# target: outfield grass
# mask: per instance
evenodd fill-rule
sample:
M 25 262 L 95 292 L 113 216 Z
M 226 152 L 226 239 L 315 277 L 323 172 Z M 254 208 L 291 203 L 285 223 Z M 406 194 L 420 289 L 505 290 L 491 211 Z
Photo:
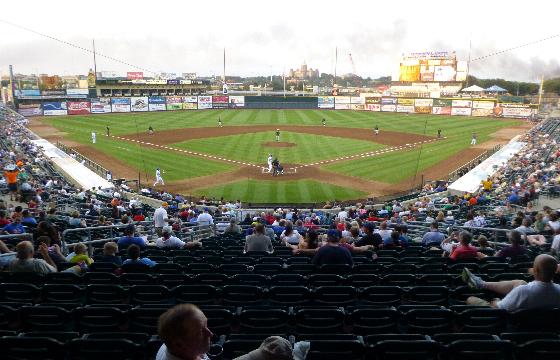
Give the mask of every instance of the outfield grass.
M 233 200 L 240 199 L 245 202 L 258 203 L 309 203 L 348 199 L 358 199 L 367 197 L 367 193 L 360 191 L 345 188 L 312 180 L 276 181 L 261 181 L 248 179 L 242 181 L 196 190 L 195 195 L 204 195 L 210 198 L 214 197 L 218 199 L 222 197 L 226 199 Z
M 172 146 L 183 149 L 212 154 L 231 159 L 254 163 L 266 164 L 268 154 L 272 154 L 284 163 L 298 164 L 311 162 L 370 151 L 375 151 L 386 146 L 363 140 L 300 133 L 285 131 L 281 133 L 281 142 L 293 142 L 296 146 L 288 147 L 262 146 L 263 143 L 274 142 L 274 131 L 263 132 L 251 133 L 191 140 L 173 144 Z

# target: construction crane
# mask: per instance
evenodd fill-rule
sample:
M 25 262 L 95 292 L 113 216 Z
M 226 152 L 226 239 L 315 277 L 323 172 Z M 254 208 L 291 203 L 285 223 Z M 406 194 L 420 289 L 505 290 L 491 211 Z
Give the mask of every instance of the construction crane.
M 352 54 L 351 53 L 347 54 L 349 55 L 350 62 L 352 66 L 352 70 L 354 75 L 358 75 L 357 74 L 354 62 L 352 56 Z

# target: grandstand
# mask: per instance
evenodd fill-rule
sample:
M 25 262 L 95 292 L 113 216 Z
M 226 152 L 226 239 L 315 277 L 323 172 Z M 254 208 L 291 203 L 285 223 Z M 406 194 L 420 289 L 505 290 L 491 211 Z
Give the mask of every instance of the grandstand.
M 80 188 L 71 168 L 64 171 L 25 127 L 27 119 L 8 109 L 0 106 L 0 160 L 3 169 L 18 169 L 18 191 L 8 195 L 9 187 L 3 182 L 0 220 L 4 223 L 0 259 L 0 346 L 4 359 L 153 359 L 163 343 L 157 332 L 157 318 L 172 306 L 184 303 L 196 304 L 206 316 L 212 335 L 209 358 L 228 360 L 255 350 L 269 335 L 279 335 L 289 340 L 292 347 L 306 352 L 305 359 L 556 359 L 560 350 L 560 306 L 543 308 L 536 306 L 508 309 L 475 305 L 468 298 L 474 296 L 490 301 L 497 296 L 489 290 L 467 286 L 462 276 L 465 267 L 486 281 L 533 280 L 530 270 L 537 255 L 560 252 L 558 214 L 555 200 L 559 193 L 557 162 L 560 155 L 560 118 L 553 116 L 539 123 L 518 139 L 525 145 L 504 164 L 490 172 L 483 186 L 468 194 L 452 195 L 437 184 L 423 193 L 378 204 L 354 204 L 345 208 L 305 209 L 247 209 L 240 203 L 195 204 L 170 193 L 136 193 L 125 185 L 117 187 L 104 183 L 91 189 Z M 445 241 L 441 243 L 425 242 L 427 232 L 443 237 L 467 230 L 472 234 L 477 255 L 456 258 L 455 248 Z M 53 261 L 53 270 L 22 270 L 14 265 L 26 240 L 30 240 L 37 257 Z M 246 237 L 260 224 L 264 224 L 274 251 L 245 251 Z M 315 253 L 330 246 L 342 247 L 351 253 L 351 262 L 318 264 Z M 295 242 L 287 239 L 291 223 L 299 234 L 320 233 L 319 244 L 297 238 Z M 165 246 L 166 232 L 183 241 L 178 247 Z M 136 257 L 128 245 L 131 241 L 141 247 L 140 260 L 121 262 Z M 522 233 L 522 244 L 509 245 L 508 238 L 514 231 Z M 83 166 L 74 160 L 72 168 Z M 399 231 L 392 243 L 392 231 Z M 164 208 L 168 216 L 160 218 Z M 321 237 L 327 233 L 328 244 Z M 341 235 L 341 243 L 333 243 Z

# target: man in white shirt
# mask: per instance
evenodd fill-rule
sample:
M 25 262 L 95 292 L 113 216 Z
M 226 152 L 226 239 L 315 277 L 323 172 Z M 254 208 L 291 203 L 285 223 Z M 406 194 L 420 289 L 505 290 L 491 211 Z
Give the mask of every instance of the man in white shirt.
M 560 303 L 560 285 L 554 283 L 553 280 L 558 267 L 558 261 L 553 257 L 546 254 L 541 254 L 535 258 L 533 266 L 533 275 L 535 280 L 529 283 L 522 280 L 517 280 L 494 282 L 488 282 L 484 281 L 479 277 L 472 274 L 469 270 L 465 268 L 462 274 L 462 279 L 472 288 L 489 290 L 505 296 L 502 300 L 496 298 L 490 302 L 476 297 L 470 297 L 466 300 L 468 305 L 476 305 L 489 306 L 495 308 L 503 309 L 509 312 L 513 312 L 524 309 L 547 308 L 556 308 Z
M 154 215 L 154 226 L 158 235 L 162 237 L 162 230 L 165 225 L 167 225 L 168 216 L 166 210 L 168 206 L 168 202 L 163 202 L 159 208 L 155 210 Z
M 340 222 L 344 222 L 348 215 L 347 211 L 344 210 L 346 209 L 342 207 L 337 216 Z
M 92 132 L 91 135 L 93 145 L 94 144 L 96 144 L 96 132 Z
M 177 249 L 188 248 L 196 246 L 200 244 L 199 242 L 185 242 L 173 235 L 172 227 L 167 225 L 163 227 L 162 232 L 162 236 L 156 240 L 156 247 L 161 248 L 168 248 Z
M 159 184 L 164 185 L 164 181 L 161 175 L 161 171 L 160 168 L 157 168 L 155 172 L 156 180 L 153 185 L 154 187 Z
M 205 208 L 203 212 L 197 217 L 197 221 L 198 225 L 212 225 L 213 223 L 213 219 L 211 215 L 208 213 L 209 209 L 207 208 Z

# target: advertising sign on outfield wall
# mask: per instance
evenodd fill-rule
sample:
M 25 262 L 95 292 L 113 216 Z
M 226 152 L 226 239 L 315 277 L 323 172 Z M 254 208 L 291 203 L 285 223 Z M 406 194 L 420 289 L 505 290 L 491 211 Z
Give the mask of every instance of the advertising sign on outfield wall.
M 536 108 L 528 104 L 508 103 L 499 103 L 494 110 L 494 115 L 500 117 L 507 117 L 526 118 L 530 117 L 536 112 Z
M 69 102 L 71 101 L 67 102 L 67 111 L 69 115 L 86 115 L 91 113 L 91 106 L 89 101 Z
M 99 114 L 102 113 L 111 113 L 111 103 L 110 98 L 95 98 L 91 99 L 91 113 Z
M 130 112 L 130 98 L 111 98 L 112 112 Z
M 179 110 L 183 108 L 183 101 L 182 97 L 178 96 L 170 96 L 166 97 L 166 110 Z
M 351 102 L 351 97 L 347 96 L 339 96 L 335 97 L 335 105 L 338 104 L 350 104 Z M 336 106 L 335 107 L 336 109 Z
M 399 105 L 410 106 L 414 106 L 415 102 L 415 99 L 407 98 L 398 98 L 397 103 Z
M 229 98 L 228 96 L 220 95 L 218 96 L 212 96 L 212 108 L 217 109 L 221 109 L 228 108 L 229 104 Z
M 365 110 L 371 111 L 375 111 L 377 112 L 381 111 L 381 105 L 376 103 L 366 103 L 365 108 Z
M 161 96 L 152 96 L 148 98 L 148 105 L 149 111 L 165 111 L 166 109 L 166 101 L 165 97 Z
M 415 108 L 415 112 L 417 113 L 426 114 L 430 114 L 432 113 L 433 99 L 427 99 L 424 98 L 420 99 L 415 99 L 415 104 L 414 102 Z
M 127 79 L 131 80 L 142 79 L 143 77 L 143 72 L 127 72 Z
M 463 107 L 464 108 L 471 108 L 472 106 L 472 100 L 452 100 L 452 107 L 457 108 Z
M 38 116 L 43 115 L 43 111 L 41 107 L 41 104 L 20 104 L 18 109 L 18 113 L 24 116 Z
M 229 96 L 229 107 L 232 108 L 241 108 L 245 107 L 245 97 L 243 96 Z
M 471 110 L 472 110 L 469 106 L 468 108 L 464 107 L 452 107 L 451 111 L 451 115 L 466 116 L 470 116 L 471 114 Z
M 335 102 L 335 109 L 338 110 L 350 110 L 351 108 L 351 104 L 347 103 L 341 103 Z
M 495 102 L 493 101 L 486 101 L 474 100 L 476 101 L 472 101 L 472 108 L 475 109 L 488 109 L 492 110 L 495 106 Z
M 365 98 L 363 97 L 351 97 L 351 101 L 349 101 L 353 104 L 365 104 Z
M 86 89 L 67 89 L 66 92 L 67 95 L 89 95 L 89 89 L 85 88 Z
M 489 109 L 481 108 L 473 108 L 471 114 L 471 116 L 492 116 L 493 114 L 493 108 Z
M 381 104 L 381 111 L 384 112 L 395 112 L 396 110 L 396 105 L 392 104 Z
M 400 113 L 414 113 L 415 111 L 414 105 L 402 105 L 398 104 L 396 108 L 396 111 Z
M 197 104 L 198 100 L 197 96 L 184 96 L 182 105 L 183 109 L 188 110 L 196 110 L 197 108 Z
M 131 97 L 131 108 L 132 112 L 142 112 L 149 111 L 148 101 L 148 97 Z
M 43 114 L 47 116 L 60 115 L 67 115 L 67 106 L 66 102 L 47 102 L 43 103 Z
M 365 110 L 365 104 L 349 104 L 351 105 L 350 109 L 353 110 L 357 111 L 361 111 Z
M 318 99 L 318 108 L 323 109 L 333 109 L 335 106 L 335 98 L 332 96 L 319 96 Z
M 211 109 L 212 107 L 212 96 L 198 96 L 198 109 Z
M 395 105 L 397 104 L 397 98 L 391 97 L 382 97 L 381 100 L 381 104 L 384 105 L 392 104 Z

